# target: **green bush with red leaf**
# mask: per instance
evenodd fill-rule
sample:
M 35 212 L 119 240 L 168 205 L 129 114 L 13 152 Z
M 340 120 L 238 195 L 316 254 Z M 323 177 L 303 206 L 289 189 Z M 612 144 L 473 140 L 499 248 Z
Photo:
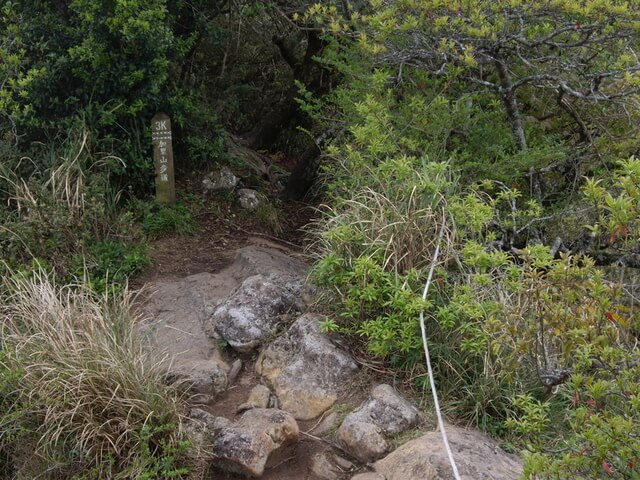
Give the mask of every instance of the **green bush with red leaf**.
M 586 180 L 583 190 L 585 197 L 595 212 L 595 223 L 587 226 L 591 233 L 593 246 L 598 247 L 607 242 L 611 248 L 624 252 L 636 251 L 640 241 L 640 160 L 633 157 L 627 160 L 619 162 L 617 171 L 612 183 L 608 185 L 601 179 L 590 178 Z

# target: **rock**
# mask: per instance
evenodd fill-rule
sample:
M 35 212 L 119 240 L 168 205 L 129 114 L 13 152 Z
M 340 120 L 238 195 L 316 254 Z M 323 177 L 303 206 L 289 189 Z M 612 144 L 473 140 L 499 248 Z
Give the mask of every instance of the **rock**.
M 231 347 L 240 352 L 247 352 L 255 348 L 275 332 L 281 314 L 302 308 L 299 300 L 304 284 L 303 278 L 289 276 L 277 273 L 263 275 L 255 275 L 248 278 L 221 304 L 217 308 L 207 324 L 206 329 L 211 336 L 219 335 L 227 341 Z
M 185 429 L 190 436 L 193 443 L 205 449 L 209 449 L 218 433 L 224 428 L 232 424 L 227 418 L 217 416 L 198 408 L 194 408 L 190 410 L 189 415 L 185 424 Z
M 356 476 L 351 477 L 351 480 L 386 480 L 386 478 L 376 473 L 370 472 L 366 472 L 368 473 L 363 473 L 355 475 Z
M 447 433 L 461 478 L 465 480 L 515 480 L 522 477 L 522 465 L 518 458 L 499 449 L 497 442 L 480 432 L 447 425 Z M 408 442 L 381 460 L 377 461 L 374 465 L 375 472 L 381 475 L 387 480 L 450 480 L 453 475 L 443 443 L 440 432 L 433 431 L 417 439 Z
M 237 413 L 254 408 L 268 408 L 270 403 L 271 392 L 266 386 L 262 385 L 256 385 L 250 392 L 248 400 L 244 403 L 237 407 L 236 412 Z
M 240 359 L 236 359 L 232 364 L 230 370 L 228 374 L 228 384 L 231 385 L 236 379 L 242 368 L 242 362 Z
M 242 365 L 239 360 L 235 361 L 230 369 L 219 342 L 208 335 L 212 331 L 205 329 L 217 307 L 247 278 L 259 274 L 277 275 L 283 278 L 297 278 L 296 282 L 303 283 L 307 267 L 302 261 L 292 257 L 289 250 L 279 245 L 262 240 L 249 239 L 261 245 L 250 245 L 238 250 L 232 263 L 226 268 L 215 274 L 201 273 L 177 280 L 160 282 L 150 285 L 153 292 L 143 306 L 147 319 L 139 323 L 138 327 L 156 361 L 166 367 L 168 378 L 188 386 L 194 394 L 198 395 L 200 401 L 207 402 L 227 388 L 234 380 Z M 295 300 L 296 305 L 302 305 L 302 298 L 306 294 L 302 293 Z
M 261 204 L 263 200 L 262 196 L 256 191 L 251 189 L 239 189 L 238 192 L 238 199 L 241 206 L 245 209 L 249 210 L 253 210 L 257 208 Z
M 220 170 L 209 174 L 204 178 L 202 182 L 205 192 L 220 190 L 233 190 L 237 185 L 239 181 L 239 178 L 235 176 L 227 166 L 223 166 Z
M 257 477 L 262 475 L 269 456 L 278 449 L 298 440 L 299 428 L 293 417 L 286 412 L 275 409 L 251 409 L 244 413 L 237 422 L 221 430 L 214 441 L 213 452 L 216 459 L 215 465 L 227 471 Z
M 335 412 L 330 412 L 312 431 L 312 433 L 317 436 L 321 436 L 331 431 L 335 427 L 338 420 L 338 414 Z
M 364 406 L 364 410 L 368 410 L 373 421 L 381 428 L 385 435 L 390 436 L 398 434 L 416 426 L 419 421 L 419 412 L 417 408 L 398 393 L 392 386 L 386 384 L 382 384 L 375 387 L 371 393 L 371 400 Z
M 345 450 L 363 463 L 367 463 L 382 457 L 389 449 L 388 438 L 416 426 L 419 420 L 419 414 L 417 409 L 395 391 L 390 385 L 383 384 L 377 386 L 372 390 L 371 397 L 356 410 L 347 415 L 337 432 L 337 441 Z
M 187 430 L 202 436 L 201 438 L 208 439 L 210 444 L 218 433 L 223 429 L 231 425 L 231 421 L 223 417 L 218 417 L 206 411 L 199 408 L 192 408 L 189 412 L 188 420 L 186 423 Z
M 308 267 L 303 261 L 298 258 L 294 257 L 291 251 L 281 245 L 263 239 L 255 240 L 260 242 L 260 246 L 253 245 L 239 249 L 236 253 L 232 265 L 228 270 L 239 282 L 251 276 L 271 272 L 279 272 L 288 276 L 305 278 Z M 307 287 L 303 293 L 303 297 L 309 296 Z
M 172 381 L 182 384 L 193 393 L 202 396 L 204 401 L 226 389 L 227 385 L 227 376 L 230 369 L 216 343 L 208 338 L 203 327 L 203 321 L 210 316 L 214 306 L 235 287 L 236 282 L 213 274 L 201 273 L 177 281 L 157 283 L 153 286 L 155 290 L 147 301 L 144 308 L 150 319 L 139 326 L 158 362 L 166 367 L 168 378 Z
M 334 453 L 333 458 L 335 463 L 341 470 L 346 471 L 350 471 L 354 469 L 355 465 L 350 461 L 346 459 L 341 456 Z
M 346 418 L 342 425 L 348 424 L 346 428 L 341 427 L 338 431 L 338 443 L 351 455 L 363 463 L 367 463 L 383 456 L 389 450 L 389 443 L 381 433 L 379 428 L 365 419 L 351 417 L 349 423 Z
M 167 378 L 169 382 L 193 393 L 192 402 L 206 403 L 212 400 L 217 395 L 226 390 L 227 386 L 227 381 L 226 372 L 228 368 L 227 364 L 217 358 L 213 358 L 208 360 L 197 360 L 190 362 L 183 360 L 178 364 L 168 366 L 169 370 L 167 374 Z
M 189 419 L 199 423 L 205 425 L 208 430 L 216 434 L 223 428 L 230 425 L 231 423 L 228 419 L 224 417 L 216 416 L 206 411 L 199 408 L 192 408 L 189 412 Z
M 228 155 L 236 160 L 241 162 L 251 169 L 259 176 L 265 178 L 269 178 L 273 160 L 268 156 L 249 148 L 245 145 L 245 141 L 242 137 L 225 132 L 223 135 L 225 139 L 225 145 Z
M 297 419 L 306 420 L 316 417 L 332 406 L 338 398 L 338 394 L 357 369 L 357 365 L 350 355 L 339 349 L 320 328 L 321 315 L 306 314 L 299 318 L 288 330 L 265 349 L 260 355 L 256 363 L 256 371 L 268 380 L 279 400 L 279 407 L 289 412 Z
M 319 478 L 323 480 L 339 480 L 339 475 L 334 469 L 334 467 L 330 461 L 325 453 L 320 453 L 315 455 L 311 459 L 310 464 L 310 468 L 313 474 Z

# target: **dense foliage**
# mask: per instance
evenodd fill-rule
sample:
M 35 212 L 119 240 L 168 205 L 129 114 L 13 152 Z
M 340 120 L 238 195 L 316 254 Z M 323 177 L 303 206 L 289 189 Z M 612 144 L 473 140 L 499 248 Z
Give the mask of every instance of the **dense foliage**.
M 167 2 L 163 0 L 116 2 L 101 0 L 79 0 L 51 3 L 38 0 L 21 2 L 3 1 L 0 28 L 4 33 L 0 53 L 4 60 L 0 65 L 2 92 L 0 103 L 0 125 L 6 133 L 2 141 L 29 153 L 29 142 L 50 140 L 64 135 L 65 130 L 79 125 L 95 133 L 93 148 L 115 154 L 124 161 L 111 167 L 123 183 L 134 186 L 140 193 L 149 188 L 152 171 L 150 159 L 148 121 L 157 111 L 164 111 L 171 115 L 177 128 L 191 127 L 180 147 L 188 154 L 198 155 L 199 140 L 205 130 L 216 130 L 215 116 L 205 110 L 201 91 L 190 82 L 189 74 L 195 50 L 205 41 L 217 43 L 223 35 L 211 22 L 223 6 L 213 2 Z M 220 145 L 213 144 L 206 151 L 220 154 Z
M 639 319 L 634 275 L 625 272 L 637 268 L 636 202 L 638 179 L 635 138 L 638 109 L 638 24 L 640 9 L 629 2 L 524 2 L 507 0 L 486 2 L 363 2 L 343 5 L 317 4 L 305 14 L 323 27 L 328 44 L 322 59 L 343 81 L 322 100 L 304 93 L 305 107 L 322 125 L 340 125 L 341 133 L 326 150 L 324 178 L 330 205 L 315 226 L 316 281 L 327 288 L 327 306 L 338 316 L 324 327 L 360 337 L 364 348 L 410 374 L 417 387 L 424 386 L 417 312 L 430 311 L 428 327 L 438 384 L 452 415 L 509 437 L 528 452 L 527 478 L 635 478 L 638 474 L 637 414 Z M 434 287 L 426 303 L 419 298 L 441 229 L 446 229 Z
M 180 426 L 180 417 L 184 410 L 184 399 L 175 388 L 166 385 L 163 370 L 144 347 L 135 330 L 134 295 L 129 291 L 108 295 L 98 295 L 87 285 L 57 286 L 44 271 L 40 270 L 29 276 L 18 273 L 5 277 L 0 288 L 2 303 L 0 310 L 0 404 L 2 408 L 0 419 L 0 450 L 5 458 L 20 459 L 19 473 L 12 462 L 0 463 L 0 472 L 7 478 L 72 478 L 77 480 L 102 478 L 125 479 L 180 478 L 188 472 L 186 466 L 189 443 Z

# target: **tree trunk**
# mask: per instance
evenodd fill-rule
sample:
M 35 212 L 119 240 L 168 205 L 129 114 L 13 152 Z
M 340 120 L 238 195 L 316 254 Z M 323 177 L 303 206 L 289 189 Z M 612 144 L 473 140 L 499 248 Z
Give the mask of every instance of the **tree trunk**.
M 520 151 L 527 151 L 528 149 L 524 128 L 512 82 L 511 76 L 505 64 L 500 58 L 496 58 L 495 64 L 500 81 L 500 95 L 506 110 L 515 142 Z
M 247 143 L 252 149 L 264 149 L 274 143 L 281 130 L 294 119 L 300 119 L 300 110 L 296 101 L 297 90 L 296 86 L 291 86 L 284 95 L 282 101 L 249 133 Z M 308 32 L 306 53 L 302 59 L 295 58 L 294 48 L 290 48 L 282 38 L 274 37 L 273 42 L 278 48 L 283 59 L 291 68 L 295 80 L 304 84 L 308 90 L 318 93 L 322 88 L 320 71 L 321 67 L 314 59 L 321 51 L 324 46 L 323 42 L 316 32 Z
M 304 197 L 313 184 L 317 175 L 318 169 L 320 165 L 320 158 L 321 152 L 319 147 L 315 143 L 306 149 L 298 160 L 293 170 L 290 175 L 284 190 L 284 195 L 288 198 L 298 200 Z

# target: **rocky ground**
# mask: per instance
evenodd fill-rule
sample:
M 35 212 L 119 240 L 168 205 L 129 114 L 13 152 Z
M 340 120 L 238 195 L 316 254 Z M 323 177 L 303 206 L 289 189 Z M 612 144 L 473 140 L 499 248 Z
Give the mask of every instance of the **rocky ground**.
M 442 480 L 453 478 L 439 432 L 434 431 L 430 413 L 421 411 L 384 378 L 376 374 L 352 356 L 343 338 L 322 332 L 323 317 L 312 312 L 313 287 L 307 282 L 308 267 L 292 241 L 282 242 L 234 221 L 235 214 L 226 215 L 202 215 L 200 232 L 194 236 L 163 239 L 152 244 L 154 265 L 132 283 L 147 292 L 142 305 L 147 319 L 140 327 L 159 362 L 166 366 L 168 377 L 183 384 L 190 394 L 190 410 L 186 427 L 202 449 L 202 467 L 192 475 L 194 479 L 237 479 L 249 476 L 272 480 Z M 461 475 L 465 480 L 518 479 L 522 469 L 518 458 L 501 450 L 496 441 L 480 433 L 448 425 L 447 429 Z M 237 182 L 225 171 L 205 179 L 205 190 L 217 182 L 228 182 L 228 188 L 237 190 Z M 300 238 L 294 232 L 288 239 Z M 256 205 L 242 205 L 250 210 Z
M 371 375 L 350 355 L 339 338 L 323 333 L 319 325 L 324 318 L 307 311 L 312 290 L 305 282 L 307 267 L 294 251 L 270 241 L 256 237 L 235 238 L 237 244 L 245 244 L 217 263 L 204 263 L 205 271 L 181 277 L 169 275 L 147 282 L 148 294 L 144 306 L 148 319 L 141 327 L 171 378 L 183 382 L 192 395 L 189 427 L 212 455 L 211 463 L 198 473 L 199 478 L 235 479 L 250 476 L 272 480 L 407 479 L 443 479 L 452 478 L 438 432 L 428 431 L 421 412 L 390 385 L 371 383 Z M 477 432 L 467 431 L 451 426 L 449 432 L 463 478 L 474 479 L 516 479 L 521 468 L 517 459 L 500 450 L 496 442 Z M 399 436 L 412 440 L 397 448 Z

